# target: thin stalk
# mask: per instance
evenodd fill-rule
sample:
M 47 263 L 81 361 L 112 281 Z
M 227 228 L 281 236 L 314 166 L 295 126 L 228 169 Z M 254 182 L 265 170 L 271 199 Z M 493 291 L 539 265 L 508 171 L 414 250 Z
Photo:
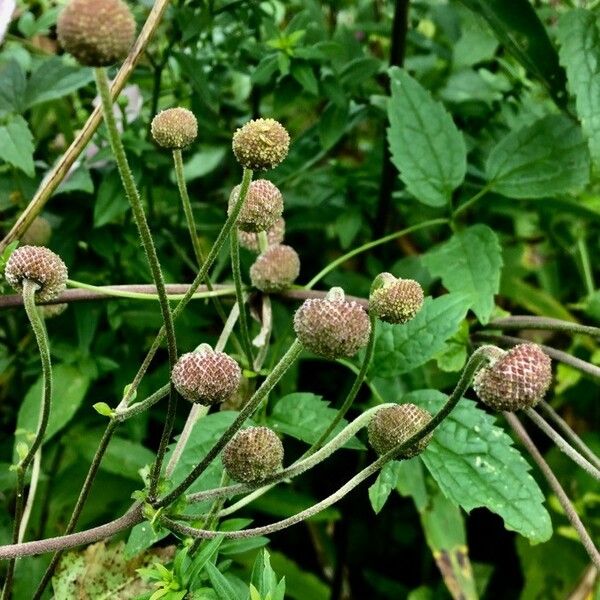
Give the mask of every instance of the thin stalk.
M 385 403 L 385 401 L 381 394 L 369 379 L 366 379 L 365 382 L 368 386 L 375 400 L 381 404 Z M 359 373 L 360 369 L 355 365 L 349 361 L 344 359 L 338 359 L 337 362 L 352 371 L 356 375 Z
M 143 400 L 131 405 L 124 409 L 119 409 L 115 411 L 113 419 L 120 423 L 125 421 L 147 410 L 169 394 L 170 388 L 170 384 L 166 384 L 158 390 Z
M 244 406 L 233 423 L 222 435 L 199 463 L 180 484 L 175 487 L 171 492 L 161 499 L 153 503 L 155 509 L 169 505 L 185 492 L 206 469 L 218 455 L 224 447 L 256 409 L 262 401 L 271 391 L 299 356 L 302 350 L 300 342 L 296 339 L 286 353 L 280 360 L 250 399 Z
M 321 447 L 344 417 L 354 401 L 363 383 L 373 357 L 376 335 L 377 318 L 372 314 L 370 314 L 371 327 L 367 346 L 364 359 L 360 369 L 348 394 L 342 405 L 324 432 L 311 447 L 307 450 L 306 454 L 309 455 L 313 453 Z
M 587 294 L 591 295 L 595 292 L 595 288 L 588 249 L 585 239 L 583 235 L 578 238 L 577 243 L 578 249 L 580 256 L 584 282 L 586 286 Z
M 16 465 L 17 484 L 16 489 L 15 511 L 12 541 L 18 544 L 24 509 L 24 499 L 25 477 L 26 472 L 41 446 L 48 423 L 52 401 L 53 388 L 51 360 L 48 337 L 43 320 L 35 303 L 35 295 L 40 286 L 36 283 L 25 279 L 22 291 L 25 310 L 31 325 L 39 351 L 42 370 L 42 378 L 43 382 L 39 421 L 34 439 L 26 454 Z M 3 600 L 11 599 L 14 577 L 15 559 L 9 562 L 2 596 Z
M 486 327 L 489 329 L 514 330 L 529 329 L 539 330 L 558 331 L 576 334 L 585 334 L 596 338 L 600 338 L 600 328 L 554 318 L 518 315 L 492 320 Z
M 28 494 L 18 536 L 18 542 L 20 543 L 24 540 L 27 528 L 33 507 L 38 486 L 41 469 L 42 450 L 40 446 L 34 457 Z
M 473 196 L 468 200 L 455 209 L 453 216 L 454 218 L 466 211 L 470 208 L 489 192 L 491 188 L 491 184 L 487 184 L 482 188 Z
M 528 408 L 524 412 L 557 446 L 558 448 L 579 466 L 594 478 L 600 481 L 600 470 L 595 467 L 569 444 L 563 437 L 559 434 L 532 408 Z
M 600 458 L 595 455 L 595 454 L 560 415 L 546 402 L 542 401 L 538 406 L 559 428 L 572 444 L 577 447 L 582 454 L 597 468 L 600 469 Z
M 569 498 L 560 483 L 536 446 L 531 439 L 517 416 L 511 413 L 505 412 L 504 416 L 517 436 L 523 444 L 538 466 L 553 492 L 554 492 L 565 512 L 568 519 L 576 531 L 587 553 L 597 569 L 600 569 L 600 554 L 593 541 L 587 532 L 581 520 Z
M 335 269 L 341 264 L 353 257 L 374 248 L 419 230 L 440 225 L 448 225 L 449 219 L 439 218 L 427 221 L 401 230 L 365 244 L 343 255 L 329 264 L 313 277 L 304 287 L 304 289 L 311 289 L 319 281 L 329 273 Z

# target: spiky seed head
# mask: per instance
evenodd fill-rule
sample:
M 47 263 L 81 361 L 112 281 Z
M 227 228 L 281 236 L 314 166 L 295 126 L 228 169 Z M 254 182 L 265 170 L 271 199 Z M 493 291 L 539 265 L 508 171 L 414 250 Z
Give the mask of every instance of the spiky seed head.
M 285 235 L 285 221 L 282 216 L 275 221 L 275 222 L 267 231 L 267 241 L 269 246 L 273 246 L 282 243 Z M 254 252 L 260 252 L 258 237 L 257 233 L 243 231 L 238 228 L 238 238 L 240 246 Z
M 391 273 L 382 273 L 375 278 L 371 290 L 369 302 L 369 309 L 382 321 L 393 324 L 403 324 L 414 318 L 423 305 L 424 297 L 423 289 L 419 283 L 411 279 L 396 278 Z
M 224 448 L 222 455 L 223 464 L 227 473 L 233 480 L 244 483 L 250 483 L 259 482 L 274 474 L 282 468 L 284 451 L 282 443 L 274 431 L 266 427 L 251 427 L 237 432 Z
M 278 245 L 270 247 L 256 259 L 250 270 L 250 276 L 252 285 L 261 291 L 268 293 L 277 292 L 287 288 L 292 285 L 299 275 L 300 269 L 300 260 L 298 255 L 294 249 L 286 245 Z
M 261 119 L 251 120 L 242 127 L 236 130 L 233 137 L 232 148 L 236 158 L 240 164 L 246 168 L 254 170 L 265 170 L 274 168 L 284 160 L 288 153 L 290 138 L 285 128 L 276 120 L 269 118 Z
M 182 397 L 192 402 L 208 406 L 223 402 L 231 396 L 238 388 L 241 378 L 241 370 L 236 361 L 224 353 L 215 351 L 207 344 L 203 344 L 196 351 L 184 354 L 179 358 L 173 369 L 171 377 L 173 384 Z
M 305 348 L 320 356 L 331 359 L 354 356 L 360 349 L 367 345 L 371 329 L 370 320 L 365 310 L 358 302 L 346 300 L 343 290 L 339 288 L 332 288 L 325 299 L 307 299 L 296 312 L 294 318 L 294 329 L 298 339 Z
M 50 241 L 52 230 L 50 223 L 45 217 L 37 216 L 32 222 L 22 236 L 20 241 L 21 241 L 23 245 L 44 246 Z
M 370 444 L 379 455 L 383 455 L 399 444 L 408 440 L 425 426 L 432 418 L 429 412 L 413 404 L 400 404 L 395 406 L 383 408 L 377 411 L 368 424 L 368 436 Z M 431 432 L 414 445 L 399 452 L 398 456 L 405 458 L 411 458 L 424 451 L 432 436 Z
M 7 262 L 5 270 L 5 276 L 8 283 L 17 291 L 22 291 L 24 280 L 33 281 L 41 287 L 36 293 L 36 299 L 41 302 L 49 301 L 55 298 L 65 289 L 68 275 L 67 267 L 59 256 L 44 246 L 21 246 L 14 251 Z
M 58 38 L 63 48 L 72 55 L 82 65 L 94 67 L 101 67 L 110 65 L 120 61 L 126 57 L 133 43 L 136 29 L 135 20 L 128 6 L 121 0 L 70 0 L 60 14 L 57 23 L 57 30 Z
M 279 189 L 268 180 L 260 179 L 251 182 L 243 205 L 238 216 L 237 225 L 240 230 L 254 233 L 268 230 L 281 216 L 283 211 L 283 197 Z M 228 213 L 232 212 L 242 186 L 238 185 L 232 189 L 229 200 Z
M 537 344 L 525 343 L 516 346 L 505 352 L 499 353 L 492 357 L 491 364 L 479 370 L 475 376 L 473 386 L 478 396 L 482 402 L 496 410 L 514 411 L 534 406 L 543 399 L 552 381 L 551 360 Z
M 68 303 L 61 303 L 59 304 L 53 304 L 43 305 L 39 307 L 42 314 L 45 319 L 50 319 L 59 316 L 65 312 L 68 307 Z
M 179 107 L 160 111 L 153 119 L 151 125 L 151 131 L 153 138 L 158 145 L 167 149 L 184 149 L 193 143 L 196 139 L 198 132 L 198 125 L 196 117 L 190 110 Z

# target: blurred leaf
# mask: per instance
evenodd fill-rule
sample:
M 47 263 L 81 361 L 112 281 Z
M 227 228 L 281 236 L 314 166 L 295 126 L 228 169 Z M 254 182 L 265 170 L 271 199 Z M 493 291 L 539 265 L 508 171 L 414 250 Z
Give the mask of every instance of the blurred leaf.
M 286 583 L 286 600 L 288 596 L 292 600 L 330 600 L 330 593 L 329 586 L 324 583 L 313 574 L 303 570 L 294 562 L 284 555 L 278 552 L 271 552 L 270 558 L 272 566 L 277 574 L 285 577 Z
M 206 147 L 196 153 L 184 163 L 184 177 L 187 182 L 195 180 L 208 174 L 215 170 L 219 166 L 225 155 L 225 149 L 222 147 Z M 175 181 L 174 173 L 171 178 L 174 183 Z
M 154 544 L 170 535 L 170 532 L 165 530 L 156 532 L 148 522 L 144 522 L 133 527 L 129 535 L 124 551 L 125 558 L 128 560 L 133 558 Z
M 330 101 L 324 110 L 319 121 L 318 127 L 319 139 L 324 150 L 328 150 L 333 147 L 344 134 L 348 123 L 349 115 L 349 108 L 347 103 L 339 105 Z
M 308 92 L 316 96 L 319 91 L 317 79 L 312 68 L 309 63 L 306 62 L 294 61 L 291 66 L 291 74 L 298 83 Z
M 11 60 L 0 66 L 0 112 L 21 112 L 23 109 L 23 100 L 27 83 L 24 71 L 18 62 Z
M 566 117 L 561 115 L 552 115 L 543 118 L 532 125 L 510 133 L 493 148 L 486 162 L 486 173 L 492 190 L 509 197 L 520 198 L 538 198 L 556 194 L 580 191 L 588 183 L 590 170 L 589 153 L 579 127 Z
M 104 175 L 100 184 L 94 206 L 94 227 L 98 228 L 110 223 L 117 222 L 122 215 L 129 210 L 129 204 L 126 198 L 119 175 L 115 169 Z
M 390 125 L 388 129 L 388 138 L 393 162 L 399 171 L 402 181 L 406 184 L 408 191 L 425 204 L 436 207 L 443 207 L 449 202 L 452 193 L 463 181 L 466 171 L 466 148 L 462 134 L 456 127 L 451 117 L 440 103 L 434 100 L 430 92 L 401 69 L 394 68 L 390 70 L 392 94 L 388 106 L 388 114 Z
M 6 124 L 0 125 L 0 159 L 1 159 L 26 173 L 28 176 L 33 177 L 35 173 L 33 158 L 34 149 L 33 138 L 32 134 L 26 121 L 20 115 L 14 115 Z

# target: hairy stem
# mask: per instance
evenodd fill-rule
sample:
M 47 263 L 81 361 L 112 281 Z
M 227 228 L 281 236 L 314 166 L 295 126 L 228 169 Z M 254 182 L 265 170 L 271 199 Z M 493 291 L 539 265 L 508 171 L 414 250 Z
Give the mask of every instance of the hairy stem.
M 568 321 L 553 318 L 529 316 L 511 316 L 494 320 L 487 325 L 487 328 L 492 329 L 510 330 L 513 329 L 534 329 L 539 330 L 562 331 L 577 334 L 586 334 L 600 339 L 600 328 L 580 324 Z

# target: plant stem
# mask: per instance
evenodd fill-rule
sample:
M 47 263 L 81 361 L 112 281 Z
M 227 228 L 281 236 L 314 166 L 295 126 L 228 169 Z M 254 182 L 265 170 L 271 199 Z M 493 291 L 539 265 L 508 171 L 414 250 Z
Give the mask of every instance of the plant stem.
M 449 219 L 440 218 L 427 221 L 404 229 L 367 243 L 347 253 L 333 261 L 312 278 L 303 288 L 309 290 L 320 280 L 340 265 L 353 257 L 388 242 L 419 230 L 439 225 L 448 225 Z
M 560 483 L 536 446 L 531 439 L 517 416 L 511 413 L 505 412 L 504 416 L 517 436 L 523 444 L 538 466 L 553 492 L 555 493 L 569 520 L 576 531 L 587 553 L 597 569 L 600 569 L 600 554 L 594 543 L 585 528 L 574 507 Z
M 477 202 L 490 191 L 491 187 L 491 183 L 489 183 L 483 187 L 473 196 L 454 210 L 453 219 L 467 210 Z
M 586 334 L 596 338 L 600 338 L 600 328 L 595 327 L 558 319 L 542 317 L 528 316 L 523 316 L 517 315 L 493 320 L 486 327 L 489 329 L 494 329 L 509 330 L 514 329 L 518 330 L 523 329 L 548 330 L 553 331 L 562 331 L 575 334 Z
M 155 392 L 143 400 L 123 409 L 117 409 L 114 414 L 115 421 L 121 423 L 145 411 L 149 408 L 168 395 L 170 390 L 170 384 L 166 384 L 160 388 Z
M 583 234 L 578 237 L 577 244 L 580 256 L 584 282 L 586 286 L 587 294 L 591 295 L 595 292 L 595 288 L 588 250 L 584 234 Z
M 248 368 L 252 370 L 254 361 L 252 351 L 245 303 L 240 265 L 239 244 L 238 238 L 235 231 L 230 237 L 230 255 L 232 271 L 236 292 L 236 298 L 239 309 L 239 319 L 242 341 L 242 345 L 246 359 Z
M 375 400 L 381 404 L 386 403 L 381 394 L 368 378 L 364 380 L 368 386 Z M 360 370 L 357 366 L 348 360 L 342 359 L 338 359 L 337 362 L 350 370 L 357 375 Z
M 321 447 L 344 417 L 354 401 L 362 385 L 372 360 L 374 350 L 376 335 L 377 318 L 372 314 L 370 314 L 371 328 L 364 359 L 360 369 L 348 394 L 342 405 L 329 425 L 323 433 L 311 447 L 307 450 L 306 454 L 309 455 L 313 453 Z
M 18 543 L 21 524 L 23 518 L 24 504 L 25 475 L 28 468 L 41 446 L 48 423 L 52 401 L 53 388 L 51 359 L 48 339 L 43 320 L 35 304 L 35 295 L 40 287 L 37 283 L 24 279 L 22 291 L 25 309 L 33 331 L 39 351 L 42 370 L 43 385 L 39 419 L 34 439 L 26 454 L 16 465 L 17 480 L 14 523 L 12 539 L 13 543 Z M 14 577 L 15 559 L 9 562 L 2 596 L 3 600 L 11 599 Z
M 18 542 L 20 543 L 24 540 L 28 524 L 30 518 L 34 503 L 41 470 L 42 449 L 39 448 L 34 457 L 33 461 L 31 477 L 27 499 L 21 522 L 18 538 Z
M 596 479 L 600 481 L 600 470 L 595 467 L 581 455 L 559 434 L 532 408 L 528 408 L 523 411 L 558 447 L 566 455 L 589 474 Z
M 163 498 L 153 503 L 155 509 L 169 505 L 188 489 L 191 484 L 200 476 L 218 455 L 227 443 L 254 412 L 259 405 L 275 386 L 301 353 L 302 347 L 299 341 L 295 340 L 286 353 L 269 374 L 258 389 L 243 407 L 235 420 L 187 477 Z

